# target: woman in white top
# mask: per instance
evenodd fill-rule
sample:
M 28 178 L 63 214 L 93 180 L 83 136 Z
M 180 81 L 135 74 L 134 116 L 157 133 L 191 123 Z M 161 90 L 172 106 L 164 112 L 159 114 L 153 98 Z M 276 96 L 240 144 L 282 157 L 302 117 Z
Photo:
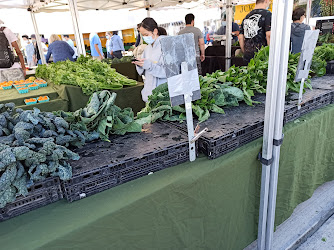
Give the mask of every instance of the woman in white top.
M 106 44 L 107 54 L 107 58 L 112 58 L 111 52 L 111 48 L 110 44 L 111 38 L 112 37 L 111 32 L 106 32 L 106 40 L 107 38 Z
M 18 40 L 17 36 L 13 33 L 10 29 L 3 26 L 4 22 L 0 20 L 0 27 L 1 39 L 7 39 L 9 46 L 12 51 L 14 47 L 16 53 L 19 58 L 20 63 L 14 61 L 11 67 L 0 68 L 0 82 L 9 81 L 23 80 L 25 78 L 26 72 L 26 67 L 25 67 L 23 55 L 21 51 L 17 42 Z
M 139 30 L 144 40 L 148 45 L 145 49 L 141 59 L 138 59 L 138 61 L 133 62 L 137 67 L 137 71 L 139 75 L 145 75 L 144 87 L 141 93 L 143 101 L 146 102 L 148 101 L 148 96 L 152 95 L 152 90 L 158 86 L 162 84 L 167 82 L 166 74 L 165 70 L 163 66 L 163 61 L 161 49 L 161 45 L 159 41 L 164 36 L 160 36 L 163 34 L 162 29 L 159 28 L 157 24 L 153 18 L 145 18 L 140 25 Z

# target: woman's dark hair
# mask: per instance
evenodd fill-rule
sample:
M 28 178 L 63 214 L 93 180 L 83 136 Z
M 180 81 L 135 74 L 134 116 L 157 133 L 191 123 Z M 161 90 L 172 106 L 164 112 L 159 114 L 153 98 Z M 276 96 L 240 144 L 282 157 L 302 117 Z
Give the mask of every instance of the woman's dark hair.
M 118 35 L 118 31 L 113 31 L 112 34 L 114 35 Z
M 301 8 L 296 8 L 293 12 L 292 16 L 292 20 L 295 21 L 300 20 L 303 15 L 305 15 L 306 12 L 305 9 Z
M 152 18 L 147 17 L 147 18 L 144 19 L 140 25 L 140 27 L 141 27 L 147 30 L 152 32 L 156 29 L 158 29 L 158 26 L 155 20 Z
M 167 36 L 167 31 L 162 27 L 158 27 L 158 34 L 159 36 L 163 35 Z
M 195 17 L 191 12 L 189 15 L 188 13 L 185 17 L 186 26 L 188 24 L 192 24 L 191 23 L 195 18 Z
M 22 38 L 24 38 L 29 39 L 28 35 L 23 35 Z

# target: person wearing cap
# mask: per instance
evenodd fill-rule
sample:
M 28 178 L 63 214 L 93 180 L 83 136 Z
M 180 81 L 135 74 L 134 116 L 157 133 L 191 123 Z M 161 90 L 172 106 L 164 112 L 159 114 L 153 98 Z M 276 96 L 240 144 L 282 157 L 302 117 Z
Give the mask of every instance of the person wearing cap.
M 2 48 L 6 47 L 10 49 L 10 52 L 13 53 L 13 49 L 14 49 L 19 59 L 19 62 L 15 62 L 14 57 L 15 56 L 12 56 L 13 60 L 10 60 L 9 64 L 4 65 L 6 64 L 1 63 L 0 72 L 0 82 L 9 81 L 13 81 L 22 80 L 25 78 L 26 74 L 26 69 L 22 52 L 21 51 L 18 44 L 18 39 L 16 35 L 8 28 L 4 26 L 4 22 L 0 19 L 0 43 L 3 45 L 7 45 Z

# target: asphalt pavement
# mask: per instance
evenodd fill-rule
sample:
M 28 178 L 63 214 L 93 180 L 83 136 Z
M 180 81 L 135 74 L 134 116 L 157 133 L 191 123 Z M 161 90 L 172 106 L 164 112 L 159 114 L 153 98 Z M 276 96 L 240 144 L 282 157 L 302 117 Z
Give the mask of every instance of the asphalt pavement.
M 329 250 L 334 249 L 334 215 L 326 221 L 320 228 L 299 247 L 298 246 L 297 250 Z

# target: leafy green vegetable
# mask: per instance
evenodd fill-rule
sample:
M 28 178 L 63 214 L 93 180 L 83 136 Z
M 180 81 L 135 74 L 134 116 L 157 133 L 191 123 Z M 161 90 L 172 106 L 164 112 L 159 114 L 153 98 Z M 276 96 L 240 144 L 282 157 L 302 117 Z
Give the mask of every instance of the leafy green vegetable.
M 122 109 L 114 105 L 116 98 L 116 93 L 111 93 L 106 90 L 94 93 L 91 97 L 86 107 L 73 112 L 67 112 L 59 111 L 54 113 L 64 118 L 72 130 L 78 129 L 90 132 L 97 131 L 100 135 L 100 139 L 108 140 L 110 134 L 116 134 L 123 135 L 128 132 L 141 132 L 142 126 L 142 122 L 134 120 L 134 114 L 131 108 Z
M 116 70 L 110 67 L 108 64 L 100 62 L 97 60 L 93 60 L 86 57 L 82 56 L 76 61 L 78 62 L 65 61 L 49 64 L 51 65 L 39 65 L 36 71 L 36 76 L 41 78 L 46 79 L 58 85 L 62 84 L 66 84 L 71 85 L 80 86 L 85 94 L 90 95 L 95 92 L 106 89 L 110 90 L 121 89 L 124 85 L 129 86 L 133 86 L 138 83 L 134 80 L 130 79 L 116 72 Z
M 318 76 L 322 76 L 326 74 L 326 70 L 327 62 L 333 60 L 334 60 L 334 43 L 330 44 L 324 44 L 321 46 L 316 47 L 314 53 L 312 61 L 311 70 Z
M 200 76 L 200 85 L 202 98 L 192 103 L 192 107 L 193 113 L 197 116 L 199 121 L 202 122 L 206 120 L 210 117 L 210 112 L 224 113 L 222 107 L 233 106 L 238 106 L 238 103 L 243 100 L 243 94 L 241 90 L 228 84 L 217 84 L 218 80 L 214 78 L 207 76 L 204 77 Z M 171 107 L 167 82 L 154 89 L 151 96 L 150 96 L 145 108 L 137 114 L 137 117 L 141 123 L 152 123 L 159 119 L 169 121 L 182 121 L 186 119 L 185 110 L 184 106 L 179 106 Z
M 70 129 L 68 123 L 60 117 L 48 112 L 42 112 L 38 109 L 30 110 L 15 109 L 15 105 L 11 102 L 6 104 L 0 104 L 0 130 L 5 132 L 0 135 L 0 208 L 4 207 L 7 203 L 15 200 L 16 196 L 28 194 L 27 186 L 32 184 L 36 181 L 40 181 L 51 176 L 59 176 L 60 179 L 67 180 L 71 178 L 72 174 L 72 167 L 66 162 L 69 160 L 78 160 L 80 156 L 66 148 L 70 145 L 75 146 L 81 146 L 87 142 L 98 138 L 99 134 L 75 129 Z

